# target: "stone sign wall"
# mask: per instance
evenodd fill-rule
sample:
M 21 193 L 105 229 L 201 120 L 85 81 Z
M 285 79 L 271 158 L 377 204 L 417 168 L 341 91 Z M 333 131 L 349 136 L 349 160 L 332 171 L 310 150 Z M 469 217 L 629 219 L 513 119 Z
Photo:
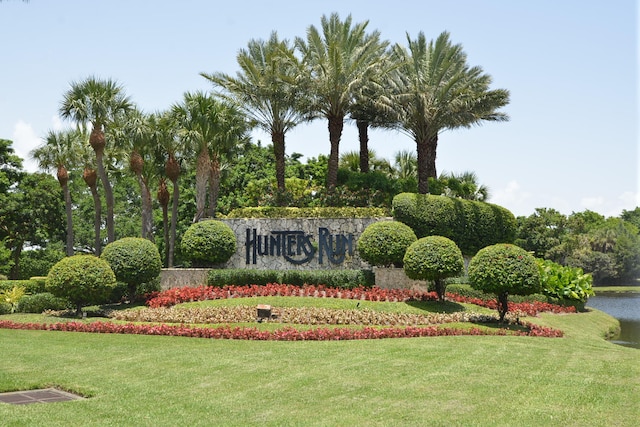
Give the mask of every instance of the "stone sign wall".
M 354 269 L 371 268 L 368 264 L 359 257 L 357 251 L 357 242 L 364 229 L 371 223 L 392 218 L 302 218 L 280 219 L 247 218 L 243 219 L 223 219 L 220 220 L 230 226 L 237 238 L 237 251 L 223 267 L 228 268 L 275 269 Z

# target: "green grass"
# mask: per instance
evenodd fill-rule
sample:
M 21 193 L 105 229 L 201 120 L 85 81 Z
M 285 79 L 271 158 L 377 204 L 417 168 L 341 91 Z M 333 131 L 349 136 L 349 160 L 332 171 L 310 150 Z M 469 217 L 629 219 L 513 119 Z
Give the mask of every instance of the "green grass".
M 0 404 L 0 424 L 10 426 L 61 426 L 80 424 L 89 426 L 262 425 L 271 426 L 346 425 L 387 426 L 391 425 L 504 426 L 635 426 L 640 418 L 640 367 L 638 350 L 615 345 L 602 338 L 617 326 L 617 321 L 596 309 L 586 313 L 562 315 L 543 315 L 533 321 L 565 331 L 565 338 L 504 337 L 500 336 L 448 337 L 327 342 L 271 342 L 229 341 L 171 337 L 0 330 L 0 392 L 56 385 L 89 396 L 88 400 L 59 403 L 17 406 Z

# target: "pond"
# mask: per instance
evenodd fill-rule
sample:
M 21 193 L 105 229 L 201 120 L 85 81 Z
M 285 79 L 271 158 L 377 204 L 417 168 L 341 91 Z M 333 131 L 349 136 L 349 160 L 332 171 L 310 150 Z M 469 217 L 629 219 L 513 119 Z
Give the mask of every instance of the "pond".
M 621 327 L 621 335 L 611 342 L 621 345 L 640 349 L 640 292 L 598 292 L 596 287 L 596 296 L 590 298 L 585 306 L 594 308 L 605 312 L 619 320 Z

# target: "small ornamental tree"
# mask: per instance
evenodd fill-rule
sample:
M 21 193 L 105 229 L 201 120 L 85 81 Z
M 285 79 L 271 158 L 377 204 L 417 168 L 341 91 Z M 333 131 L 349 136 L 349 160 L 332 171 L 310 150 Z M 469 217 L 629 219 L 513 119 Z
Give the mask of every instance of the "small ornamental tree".
M 56 296 L 66 298 L 77 307 L 77 315 L 81 315 L 81 310 L 83 305 L 102 303 L 106 300 L 116 285 L 116 278 L 109 264 L 103 259 L 90 255 L 76 255 L 63 259 L 54 265 L 49 272 L 45 284 L 45 289 Z
M 468 272 L 471 287 L 489 293 L 493 293 L 497 295 L 499 318 L 502 323 L 508 310 L 508 295 L 528 295 L 540 292 L 542 289 L 539 270 L 535 257 L 525 250 L 517 246 L 509 244 L 498 244 L 482 248 L 470 261 Z
M 409 246 L 404 257 L 404 270 L 407 276 L 412 279 L 425 280 L 430 280 L 434 282 L 439 301 L 444 301 L 446 286 L 445 279 L 449 277 L 454 277 L 460 274 L 464 268 L 464 261 L 462 253 L 456 244 L 451 240 L 445 237 L 439 236 L 429 236 L 420 239 Z
M 198 265 L 203 265 L 220 264 L 229 260 L 236 250 L 237 240 L 233 230 L 223 222 L 214 220 L 207 220 L 192 224 L 187 230 L 183 236 L 181 243 L 182 252 L 185 257 Z
M 401 267 L 405 253 L 408 247 L 418 239 L 413 230 L 405 224 L 395 221 L 381 221 L 373 223 L 366 227 L 359 239 L 357 248 L 361 258 L 370 264 L 376 266 L 392 266 Z
M 130 302 L 135 299 L 137 287 L 142 284 L 150 282 L 158 277 L 162 268 L 162 261 L 156 245 L 146 239 L 134 237 L 126 237 L 113 242 L 107 245 L 100 256 L 109 264 L 115 275 L 117 280 L 126 284 L 128 289 L 128 295 Z

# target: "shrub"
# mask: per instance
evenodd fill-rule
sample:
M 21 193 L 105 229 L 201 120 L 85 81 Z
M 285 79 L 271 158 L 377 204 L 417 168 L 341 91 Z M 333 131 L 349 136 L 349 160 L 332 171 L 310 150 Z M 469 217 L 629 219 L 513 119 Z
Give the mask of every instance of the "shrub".
M 126 284 L 128 288 L 128 296 L 131 302 L 135 299 L 137 287 L 143 284 L 155 280 L 160 274 L 162 267 L 162 262 L 156 245 L 147 239 L 131 237 L 126 237 L 113 242 L 107 245 L 104 249 L 101 258 L 105 260 L 109 264 L 115 275 L 117 280 Z
M 362 259 L 374 266 L 392 266 L 401 267 L 405 253 L 408 247 L 418 239 L 413 230 L 407 225 L 397 221 L 380 221 L 371 224 L 365 228 L 358 241 L 358 251 Z
M 473 255 L 481 248 L 498 243 L 511 243 L 515 240 L 516 228 L 516 221 L 514 215 L 505 208 L 487 203 L 443 196 L 408 193 L 401 193 L 393 198 L 393 215 L 396 220 L 404 223 L 411 227 L 419 238 L 434 235 L 443 236 L 454 240 L 464 255 Z
M 65 253 L 61 250 L 57 249 L 48 248 L 46 249 L 26 250 L 21 253 L 20 260 L 20 264 L 19 279 L 27 279 L 34 276 L 46 276 L 53 265 L 65 257 Z
M 210 286 L 222 287 L 228 285 L 244 286 L 249 285 L 265 285 L 277 283 L 299 286 L 307 285 L 323 285 L 345 289 L 350 289 L 362 286 L 371 287 L 374 283 L 374 274 L 369 270 L 284 270 L 280 271 L 274 270 L 240 269 L 216 269 L 209 272 L 207 283 Z
M 100 258 L 90 255 L 75 255 L 61 260 L 52 267 L 46 281 L 46 287 L 47 291 L 58 297 L 67 298 L 76 308 L 79 316 L 83 305 L 104 303 L 116 284 L 115 275 L 107 262 Z
M 45 292 L 45 281 L 38 277 L 35 277 L 28 280 L 0 280 L 0 291 L 5 290 L 11 290 L 14 286 L 18 286 L 24 288 L 26 294 L 34 294 L 38 293 Z
M 404 270 L 408 277 L 412 279 L 425 280 L 430 280 L 434 281 L 437 295 L 440 301 L 444 301 L 446 286 L 445 278 L 458 276 L 464 269 L 464 260 L 461 252 L 457 245 L 451 240 L 445 237 L 439 236 L 430 236 L 421 238 L 409 246 L 404 257 Z
M 213 220 L 207 220 L 193 224 L 188 228 L 183 237 L 181 243 L 182 252 L 185 257 L 195 263 L 203 266 L 207 266 L 211 264 L 221 264 L 229 260 L 236 250 L 237 241 L 233 230 L 227 225 L 219 221 Z
M 19 286 L 15 286 L 10 290 L 0 290 L 0 302 L 10 305 L 10 312 L 13 313 L 15 312 L 20 301 L 24 297 L 26 293 L 24 287 Z
M 61 310 L 69 308 L 70 304 L 68 300 L 64 298 L 57 297 L 50 293 L 39 293 L 32 295 L 25 295 L 19 302 L 17 310 L 18 312 L 27 313 L 41 313 L 46 310 Z
M 497 295 L 498 309 L 501 322 L 508 310 L 508 294 L 523 295 L 528 295 L 540 292 L 542 290 L 539 271 L 535 258 L 525 250 L 517 246 L 509 244 L 496 244 L 482 249 L 473 257 L 470 263 L 468 272 L 470 284 L 474 289 L 478 289 L 488 293 L 493 293 Z
M 576 267 L 564 266 L 549 260 L 537 259 L 543 291 L 545 295 L 563 300 L 570 300 L 582 303 L 586 303 L 589 297 L 595 294 L 591 285 L 593 280 L 591 274 L 585 274 L 582 269 Z

